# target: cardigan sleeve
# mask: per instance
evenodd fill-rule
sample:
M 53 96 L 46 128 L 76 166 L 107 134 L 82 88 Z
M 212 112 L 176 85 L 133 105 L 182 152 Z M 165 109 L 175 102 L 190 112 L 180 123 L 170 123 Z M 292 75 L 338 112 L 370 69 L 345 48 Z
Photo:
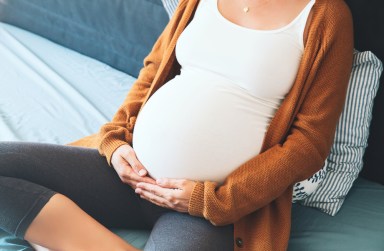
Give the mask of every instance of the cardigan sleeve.
M 206 218 L 216 225 L 223 225 L 232 223 L 270 203 L 281 195 L 295 183 L 309 177 L 322 167 L 332 145 L 336 126 L 344 104 L 353 57 L 353 36 L 352 19 L 349 11 L 346 6 L 341 5 L 341 9 L 330 11 L 331 19 L 326 27 L 323 23 L 320 27 L 324 32 L 320 46 L 314 60 L 314 64 L 310 66 L 310 73 L 307 81 L 311 81 L 310 87 L 299 109 L 287 135 L 283 143 L 275 145 L 246 162 L 229 175 L 224 183 L 220 186 L 212 182 L 199 182 L 194 187 L 189 205 L 189 214 Z
M 181 1 L 172 18 L 154 45 L 152 50 L 144 60 L 144 65 L 139 74 L 138 78 L 127 95 L 122 105 L 121 105 L 111 121 L 103 125 L 100 130 L 98 136 L 98 149 L 100 154 L 107 157 L 106 158 L 110 166 L 111 164 L 111 158 L 114 151 L 120 146 L 126 144 L 132 145 L 133 130 L 137 116 L 150 90 L 164 55 L 169 46 L 179 19 L 184 9 L 186 1 Z

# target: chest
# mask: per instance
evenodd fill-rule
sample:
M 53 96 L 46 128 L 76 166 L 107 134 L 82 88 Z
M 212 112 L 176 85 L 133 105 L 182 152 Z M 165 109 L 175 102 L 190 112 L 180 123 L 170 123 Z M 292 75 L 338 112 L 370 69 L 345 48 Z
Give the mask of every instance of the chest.
M 268 31 L 260 31 L 240 26 L 226 19 L 217 9 L 216 0 L 202 0 L 193 19 L 180 36 L 176 48 L 176 58 L 184 70 L 197 69 L 220 75 L 239 85 L 257 97 L 282 99 L 288 92 L 296 76 L 303 50 L 303 45 L 301 41 L 301 22 L 295 22 L 280 29 Z

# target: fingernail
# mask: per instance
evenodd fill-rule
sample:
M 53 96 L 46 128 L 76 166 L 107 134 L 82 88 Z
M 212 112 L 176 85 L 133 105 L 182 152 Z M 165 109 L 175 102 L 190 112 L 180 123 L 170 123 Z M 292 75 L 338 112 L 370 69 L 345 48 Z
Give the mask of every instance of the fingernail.
M 147 172 L 143 169 L 142 168 L 139 172 L 140 177 L 141 176 L 144 176 L 146 173 Z
M 162 179 L 158 179 L 157 178 L 156 183 L 160 185 L 164 184 L 164 180 Z
M 136 188 L 135 191 L 135 193 L 140 193 L 141 190 L 138 188 Z

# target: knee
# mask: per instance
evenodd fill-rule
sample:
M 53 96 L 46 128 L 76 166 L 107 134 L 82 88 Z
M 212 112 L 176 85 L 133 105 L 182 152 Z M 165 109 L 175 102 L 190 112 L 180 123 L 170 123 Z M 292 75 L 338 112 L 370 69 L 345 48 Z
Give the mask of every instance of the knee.
M 162 216 L 156 223 L 152 231 L 146 246 L 145 250 L 151 251 L 156 250 L 160 251 L 165 250 L 170 251 L 175 250 L 196 251 L 194 250 L 208 251 L 221 250 L 219 251 L 233 250 L 233 227 L 232 225 L 220 227 L 213 226 L 210 222 L 204 219 L 180 213 L 168 213 Z

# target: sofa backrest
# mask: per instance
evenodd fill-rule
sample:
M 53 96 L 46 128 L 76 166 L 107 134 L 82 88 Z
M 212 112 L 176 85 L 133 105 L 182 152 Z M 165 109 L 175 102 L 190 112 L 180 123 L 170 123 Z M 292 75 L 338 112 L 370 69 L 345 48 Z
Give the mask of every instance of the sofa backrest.
M 384 63 L 384 0 L 346 0 L 346 1 L 350 8 L 353 16 L 355 37 L 355 47 L 361 51 L 370 50 Z M 380 86 L 376 97 L 373 109 L 373 115 L 368 143 L 364 158 L 364 165 L 361 176 L 384 184 L 384 99 L 384 78 L 382 73 Z
M 147 55 L 169 19 L 168 15 L 164 8 L 161 0 L 44 0 L 0 0 L 0 21 L 14 25 L 49 39 L 57 43 L 103 62 L 132 76 L 136 77 L 143 64 L 143 58 Z

